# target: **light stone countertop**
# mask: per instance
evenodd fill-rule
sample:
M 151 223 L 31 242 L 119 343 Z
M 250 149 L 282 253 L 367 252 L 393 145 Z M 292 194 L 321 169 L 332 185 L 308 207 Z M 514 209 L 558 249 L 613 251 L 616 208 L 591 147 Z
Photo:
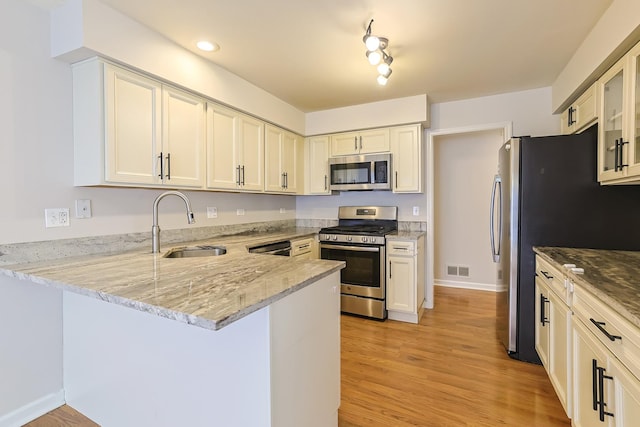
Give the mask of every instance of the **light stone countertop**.
M 152 254 L 149 250 L 137 250 L 120 253 L 71 257 L 4 266 L 0 266 L 0 274 L 84 295 L 208 329 L 217 330 L 343 268 L 344 262 L 324 260 L 307 260 L 271 255 L 249 254 L 247 248 L 258 244 L 313 235 L 309 230 L 292 228 L 268 233 L 250 233 L 213 238 L 186 243 L 161 245 L 161 254 Z M 162 257 L 170 248 L 203 244 L 225 246 L 228 253 L 220 256 L 170 259 Z
M 640 328 L 640 251 L 626 251 L 586 249 L 551 247 L 534 247 L 534 251 L 544 259 L 552 263 L 574 281 L 578 285 L 592 293 L 634 325 Z M 562 267 L 565 264 L 574 264 L 579 268 L 584 268 L 584 274 L 576 274 Z
M 425 236 L 427 232 L 421 231 L 408 231 L 398 230 L 398 231 L 384 235 L 387 240 L 418 240 L 421 236 Z

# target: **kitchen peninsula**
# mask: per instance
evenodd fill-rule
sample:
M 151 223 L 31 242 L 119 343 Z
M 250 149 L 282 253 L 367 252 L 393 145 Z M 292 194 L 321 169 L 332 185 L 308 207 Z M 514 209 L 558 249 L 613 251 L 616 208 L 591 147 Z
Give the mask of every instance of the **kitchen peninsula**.
M 62 311 L 62 370 L 65 402 L 101 425 L 128 425 L 323 426 L 336 425 L 339 402 L 339 272 L 344 263 L 324 260 L 307 260 L 247 253 L 247 246 L 288 235 L 281 233 L 227 236 L 187 244 L 225 246 L 227 253 L 219 256 L 173 259 L 162 257 L 168 250 L 179 245 L 166 244 L 158 255 L 144 249 L 115 254 L 74 257 L 0 267 L 0 298 L 5 298 L 16 287 L 58 293 Z M 25 298 L 18 304 L 28 304 L 30 299 Z M 0 425 L 5 414 L 0 413 Z

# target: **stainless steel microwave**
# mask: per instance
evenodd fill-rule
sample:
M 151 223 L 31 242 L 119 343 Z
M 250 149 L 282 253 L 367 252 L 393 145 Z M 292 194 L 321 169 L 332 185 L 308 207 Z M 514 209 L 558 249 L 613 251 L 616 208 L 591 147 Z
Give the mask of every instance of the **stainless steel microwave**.
M 330 189 L 339 191 L 358 190 L 391 190 L 391 154 L 367 154 L 361 155 L 334 157 L 329 159 L 330 173 Z

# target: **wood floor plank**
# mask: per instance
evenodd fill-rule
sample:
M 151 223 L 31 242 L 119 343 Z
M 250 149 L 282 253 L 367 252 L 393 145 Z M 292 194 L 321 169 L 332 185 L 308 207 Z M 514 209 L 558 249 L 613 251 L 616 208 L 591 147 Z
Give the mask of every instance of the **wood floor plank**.
M 342 316 L 341 363 L 341 406 L 339 410 L 339 427 L 406 427 L 415 426 L 436 427 L 463 426 L 486 427 L 502 426 L 553 427 L 570 427 L 570 421 L 566 416 L 542 366 L 516 361 L 509 358 L 496 338 L 495 293 L 436 287 L 436 306 L 434 310 L 427 310 L 418 325 L 386 320 L 382 322 L 350 316 Z M 66 405 L 30 423 L 26 427 L 98 426 Z
M 426 311 L 419 325 L 391 321 L 381 322 L 349 316 L 342 316 L 342 392 L 339 414 L 339 427 L 368 426 L 570 426 L 570 421 L 566 416 L 542 366 L 516 361 L 509 358 L 496 337 L 495 312 L 495 293 L 436 287 L 436 309 Z

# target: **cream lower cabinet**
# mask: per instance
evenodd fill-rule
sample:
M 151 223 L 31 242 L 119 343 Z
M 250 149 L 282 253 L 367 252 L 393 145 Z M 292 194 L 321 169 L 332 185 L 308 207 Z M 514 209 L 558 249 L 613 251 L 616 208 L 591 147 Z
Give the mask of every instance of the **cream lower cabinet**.
M 574 400 L 573 425 L 577 427 L 590 426 L 636 426 L 640 417 L 640 349 L 640 330 L 621 317 L 592 294 L 576 285 L 574 296 L 574 309 L 572 338 L 573 342 L 573 378 Z
M 103 185 L 189 188 L 200 189 L 204 187 L 205 167 L 205 133 L 204 124 L 205 112 L 203 100 L 188 93 L 139 74 L 98 59 L 94 59 L 73 65 L 74 161 L 74 185 Z
M 326 195 L 331 194 L 329 186 L 329 136 L 326 135 L 322 136 L 308 137 L 305 142 L 305 166 L 304 170 L 305 182 L 305 194 L 314 195 Z
M 389 319 L 414 323 L 418 323 L 423 312 L 424 294 L 424 237 L 420 236 L 417 240 L 387 240 L 386 251 L 387 270 L 386 305 Z
M 207 111 L 207 189 L 214 189 L 259 192 L 264 191 L 264 123 L 258 120 L 240 113 L 234 110 L 211 103 L 208 103 Z
M 535 314 L 535 347 L 567 416 L 571 416 L 571 407 L 572 403 L 571 392 L 571 310 L 569 306 L 572 293 L 569 287 L 569 282 L 561 272 L 537 256 L 536 261 L 536 274 L 535 285 L 536 289 Z
M 290 193 L 295 194 L 302 191 L 303 185 L 303 165 L 304 141 L 302 137 L 274 126 L 266 124 L 265 129 L 265 189 L 267 192 L 280 193 Z
M 410 125 L 408 126 L 395 127 L 390 129 L 390 144 L 392 156 L 392 184 L 394 193 L 422 193 L 423 174 L 422 161 L 422 129 L 421 125 Z

